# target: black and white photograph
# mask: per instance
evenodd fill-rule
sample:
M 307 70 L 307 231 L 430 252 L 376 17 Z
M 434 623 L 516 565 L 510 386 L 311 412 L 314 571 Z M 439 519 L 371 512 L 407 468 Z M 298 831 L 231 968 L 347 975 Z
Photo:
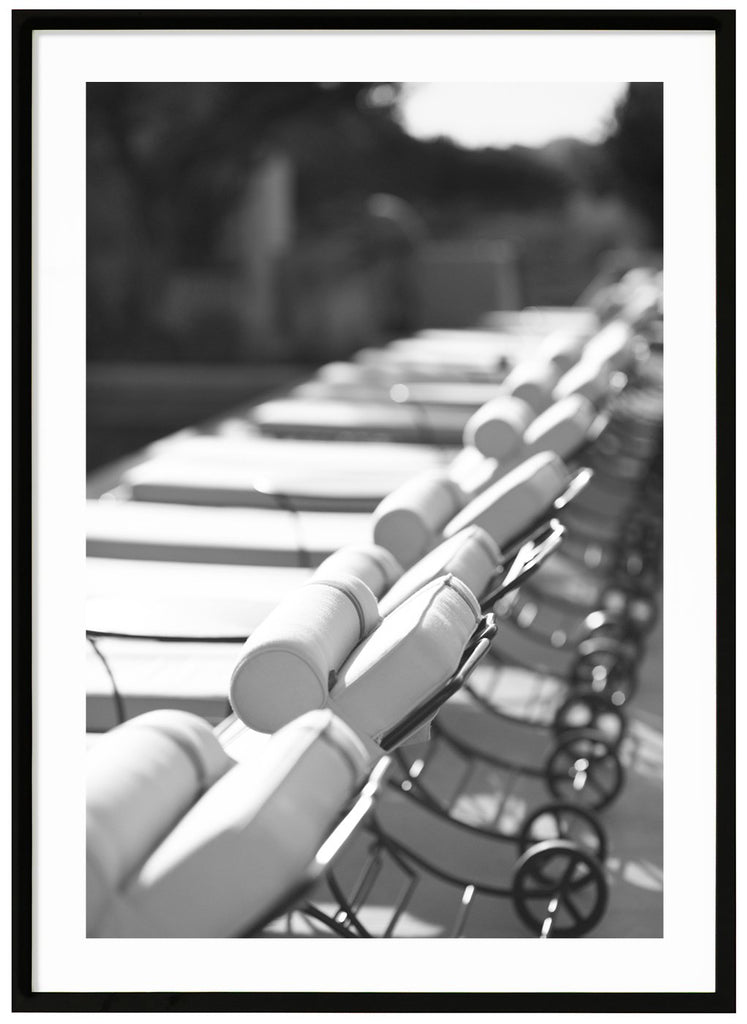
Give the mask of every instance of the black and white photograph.
M 91 937 L 337 936 L 342 937 L 657 937 L 662 935 L 662 698 L 661 601 L 663 332 L 662 83 L 90 83 L 87 88 L 87 538 L 86 542 L 87 934 Z
M 712 293 L 701 268 L 714 266 L 706 136 L 692 169 L 692 272 L 701 273 L 702 293 L 683 291 L 682 247 L 670 242 L 676 198 L 666 178 L 671 143 L 707 121 L 706 55 L 686 94 L 686 73 L 643 48 L 604 62 L 612 31 L 576 79 L 564 33 L 504 38 L 492 74 L 470 75 L 469 48 L 440 76 L 438 32 L 400 60 L 396 31 L 387 57 L 361 32 L 317 50 L 310 33 L 251 32 L 145 38 L 142 65 L 118 59 L 138 33 L 102 33 L 77 79 L 44 31 L 35 50 L 42 99 L 36 207 L 71 223 L 58 198 L 67 192 L 77 212 L 68 244 L 77 279 L 42 247 L 35 292 L 45 349 L 78 335 L 65 381 L 52 379 L 54 357 L 46 355 L 40 395 L 67 388 L 68 416 L 43 411 L 47 511 L 61 494 L 55 525 L 70 571 L 55 627 L 76 653 L 77 706 L 51 739 L 54 698 L 39 703 L 35 763 L 46 780 L 57 757 L 71 814 L 59 802 L 36 834 L 36 878 L 61 877 L 51 849 L 61 829 L 72 894 L 48 882 L 39 891 L 76 907 L 74 919 L 41 901 L 34 927 L 48 942 L 73 932 L 101 991 L 171 992 L 189 963 L 196 991 L 235 992 L 229 972 L 246 962 L 245 991 L 329 992 L 332 963 L 353 964 L 338 991 L 359 992 L 368 954 L 338 953 L 315 939 L 412 939 L 366 947 L 381 966 L 373 992 L 422 991 L 431 962 L 431 991 L 612 991 L 616 961 L 633 965 L 620 991 L 666 991 L 691 958 L 697 992 L 713 968 L 695 948 L 677 962 L 666 942 L 687 942 L 688 927 L 712 948 L 713 870 L 715 739 L 715 644 L 715 397 Z M 683 492 L 686 462 L 703 482 L 687 511 L 704 559 L 677 560 L 688 523 L 670 513 Z M 76 431 L 75 496 L 65 497 L 50 424 Z M 53 75 L 74 82 L 76 128 L 54 121 Z M 74 188 L 48 170 L 69 137 L 76 140 Z M 54 630 L 39 656 L 41 697 L 52 689 Z M 688 316 L 701 348 L 683 371 Z M 45 976 L 58 991 L 63 968 L 45 956 Z M 502 949 L 521 967 L 495 977 Z M 688 883 L 680 838 L 693 835 Z M 532 980 L 533 961 L 550 972 Z

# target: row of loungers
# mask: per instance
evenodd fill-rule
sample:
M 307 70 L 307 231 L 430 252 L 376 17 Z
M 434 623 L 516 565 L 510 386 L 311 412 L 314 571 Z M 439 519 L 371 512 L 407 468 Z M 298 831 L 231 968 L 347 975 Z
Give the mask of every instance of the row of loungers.
M 88 804 L 88 932 L 91 936 L 276 934 L 279 912 L 295 904 L 331 857 L 356 847 L 375 808 L 393 810 L 415 785 L 439 739 L 466 743 L 439 726 L 468 682 L 475 697 L 488 705 L 497 675 L 524 717 L 529 671 L 566 678 L 578 657 L 586 615 L 598 609 L 606 618 L 593 638 L 614 651 L 614 587 L 623 533 L 643 529 L 638 512 L 648 501 L 646 530 L 657 517 L 649 470 L 656 462 L 662 403 L 646 331 L 660 317 L 660 290 L 652 274 L 630 296 L 629 310 L 601 327 L 588 311 L 567 311 L 583 329 L 529 338 L 491 331 L 427 333 L 322 369 L 308 384 L 231 417 L 231 426 L 158 443 L 102 496 L 88 502 L 87 725 L 91 740 Z M 442 845 L 457 855 L 457 868 L 435 867 L 398 841 L 428 809 L 453 827 L 453 807 L 421 800 L 393 830 L 376 819 L 374 841 L 428 876 L 494 900 L 509 897 L 525 926 L 541 936 L 586 934 L 600 922 L 606 900 L 601 850 L 555 836 L 555 846 L 521 848 L 521 834 L 499 822 L 471 829 L 470 842 L 508 838 L 521 856 L 509 882 L 481 881 L 463 862 L 464 835 Z M 288 934 L 308 934 L 312 922 L 325 934 L 370 934 L 334 881 L 331 915 L 312 902 Z M 543 907 L 554 864 L 568 859 L 590 907 Z M 629 572 L 651 617 L 644 577 L 655 571 L 656 541 L 627 540 L 623 550 L 642 564 Z M 381 903 L 391 911 L 380 934 L 402 934 L 422 919 L 385 888 Z M 518 758 L 502 757 L 520 773 L 534 771 L 525 741 Z M 470 934 L 466 909 L 447 925 L 454 934 Z M 477 934 L 503 934 L 500 919 L 478 923 Z M 588 807 L 579 814 L 596 837 L 602 833 Z M 429 844 L 429 822 L 420 822 L 413 841 Z M 372 895 L 358 884 L 358 904 Z

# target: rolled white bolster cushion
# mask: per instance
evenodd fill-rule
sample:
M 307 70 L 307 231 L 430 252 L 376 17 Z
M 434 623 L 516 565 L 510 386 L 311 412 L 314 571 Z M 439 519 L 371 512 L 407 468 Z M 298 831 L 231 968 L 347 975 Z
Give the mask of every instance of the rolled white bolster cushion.
M 473 446 L 465 445 L 451 461 L 448 466 L 448 473 L 451 479 L 455 480 L 461 487 L 463 479 L 470 476 L 477 469 L 486 463 L 486 457 Z
M 538 351 L 538 357 L 553 363 L 556 367 L 559 374 L 564 374 L 581 358 L 588 338 L 586 334 L 561 331 L 555 331 L 543 341 Z
M 559 401 L 573 394 L 579 394 L 586 398 L 595 405 L 599 404 L 606 396 L 608 392 L 610 379 L 613 369 L 612 365 L 604 360 L 600 361 L 585 355 L 578 364 L 570 369 L 558 382 L 553 392 L 553 400 Z
M 440 688 L 457 669 L 465 647 L 480 619 L 480 608 L 472 592 L 455 576 L 443 576 L 431 582 L 407 599 L 384 618 L 377 630 L 354 651 L 339 671 L 330 699 L 331 707 L 357 731 L 379 743 L 383 735 Z
M 580 394 L 575 394 L 553 404 L 530 425 L 524 436 L 524 442 L 529 453 L 552 451 L 564 459 L 577 450 L 585 441 L 596 414 L 593 405 Z
M 504 459 L 499 463 L 496 459 L 485 456 L 474 447 L 470 446 L 462 449 L 449 465 L 448 470 L 449 475 L 459 486 L 464 497 L 463 505 L 467 504 L 476 494 L 483 490 L 506 472 L 513 463 L 521 460 L 521 455 L 516 453 L 508 459 Z
M 380 621 L 376 598 L 367 585 L 352 575 L 338 574 L 334 577 L 314 579 L 290 594 L 272 610 L 247 641 L 231 677 L 229 696 L 234 711 L 245 724 L 260 732 L 273 732 L 305 712 L 323 707 L 327 702 L 329 677 L 343 662 L 352 650 Z
M 473 414 L 466 424 L 463 436 L 464 444 L 472 446 L 485 456 L 496 459 L 504 459 L 522 447 L 523 434 L 536 415 L 533 406 L 519 397 L 504 395 L 487 402 Z
M 621 370 L 627 367 L 632 356 L 633 331 L 627 323 L 617 320 L 607 325 L 587 343 L 583 358 L 591 358 L 599 362 L 606 361 L 616 370 Z
M 471 475 L 466 475 L 458 481 L 464 495 L 463 507 L 467 505 L 473 498 L 502 476 L 511 468 L 520 462 L 525 454 L 523 447 L 511 456 L 499 462 L 495 459 L 483 457 L 481 466 L 475 467 Z
M 442 471 L 427 471 L 398 488 L 385 498 L 377 507 L 373 514 L 373 536 L 375 543 L 389 550 L 405 570 L 410 567 L 432 547 L 442 528 L 464 505 L 465 497 L 458 484 Z
M 503 383 L 503 389 L 506 394 L 522 400 L 529 404 L 536 414 L 543 412 L 551 403 L 553 390 L 560 376 L 560 369 L 554 364 L 548 361 L 540 361 L 540 359 L 521 362 L 509 375 Z
M 243 762 L 230 770 L 189 810 L 142 866 L 124 892 L 115 911 L 106 922 L 109 936 L 166 937 L 232 937 L 257 925 L 299 882 L 353 798 L 370 763 L 364 747 L 345 723 L 326 710 L 308 713 L 273 735 L 256 760 Z
M 378 599 L 402 576 L 403 570 L 396 558 L 386 549 L 377 545 L 347 545 L 326 558 L 318 567 L 313 578 L 334 577 L 340 573 L 349 574 L 363 581 Z
M 135 718 L 105 734 L 86 756 L 87 934 L 94 932 L 110 899 L 123 881 L 166 834 L 201 792 L 210 787 L 234 762 L 224 751 L 207 721 L 180 710 L 158 710 Z
M 476 525 L 482 527 L 499 547 L 504 547 L 521 535 L 537 517 L 550 508 L 553 501 L 564 491 L 568 481 L 568 471 L 562 460 L 555 453 L 546 451 L 530 457 L 480 494 L 448 524 L 444 531 L 444 538 L 452 537 L 467 526 Z
M 622 314 L 625 320 L 635 328 L 643 326 L 646 321 L 658 315 L 660 311 L 662 298 L 661 283 L 657 284 L 653 279 L 649 285 L 641 285 L 635 289 L 632 295 L 625 304 Z
M 470 526 L 440 544 L 420 560 L 402 576 L 379 602 L 380 612 L 384 618 L 413 594 L 435 578 L 445 575 L 452 575 L 466 585 L 470 592 L 479 597 L 485 590 L 501 558 L 500 550 L 489 535 L 478 526 Z

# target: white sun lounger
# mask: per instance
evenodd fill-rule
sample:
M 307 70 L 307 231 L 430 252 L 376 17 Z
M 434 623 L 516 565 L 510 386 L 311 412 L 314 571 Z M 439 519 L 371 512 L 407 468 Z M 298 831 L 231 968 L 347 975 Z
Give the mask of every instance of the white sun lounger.
M 86 502 L 87 555 L 95 557 L 136 558 L 163 561 L 200 562 L 241 565 L 314 566 L 340 547 L 349 544 L 368 543 L 371 539 L 371 516 L 363 513 L 294 512 L 270 509 L 236 509 L 100 499 Z
M 423 445 L 329 442 L 265 439 L 232 440 L 213 436 L 177 440 L 160 448 L 158 454 L 125 472 L 120 482 L 124 494 L 136 500 L 191 504 L 300 509 L 323 511 L 371 511 L 386 494 L 423 470 L 446 464 L 456 451 Z
M 385 402 L 342 400 L 308 400 L 278 399 L 259 404 L 252 410 L 251 420 L 262 432 L 273 436 L 347 440 L 355 439 L 384 440 L 435 445 L 459 445 L 470 412 L 466 408 L 443 406 L 420 406 L 400 404 L 392 400 Z

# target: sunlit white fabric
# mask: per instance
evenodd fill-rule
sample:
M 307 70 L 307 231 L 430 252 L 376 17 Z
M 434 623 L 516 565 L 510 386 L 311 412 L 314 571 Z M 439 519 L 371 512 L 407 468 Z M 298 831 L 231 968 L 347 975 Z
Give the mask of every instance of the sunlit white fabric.
M 540 359 L 553 363 L 561 375 L 568 371 L 581 357 L 587 342 L 587 336 L 584 332 L 561 331 L 552 332 L 541 344 L 537 354 Z
M 560 378 L 553 392 L 553 400 L 559 401 L 573 394 L 579 394 L 589 400 L 592 404 L 597 405 L 606 397 L 613 368 L 611 364 L 604 360 L 599 361 L 592 357 L 585 356 L 579 362 Z
M 86 552 L 92 557 L 133 558 L 190 563 L 297 566 L 305 564 L 315 565 L 343 545 L 370 542 L 370 513 L 347 512 L 343 513 L 305 511 L 296 513 L 272 509 L 243 509 L 111 500 L 91 500 L 86 502 Z
M 315 578 L 333 577 L 340 573 L 349 574 L 363 581 L 378 599 L 402 576 L 403 569 L 395 557 L 385 548 L 375 544 L 343 547 L 323 561 L 316 571 Z
M 596 414 L 593 405 L 580 394 L 575 394 L 554 403 L 542 414 L 535 419 L 527 429 L 523 439 L 529 454 L 544 451 L 552 451 L 564 459 L 578 450 L 585 442 Z
M 444 525 L 457 513 L 464 503 L 465 497 L 458 485 L 444 472 L 428 472 L 420 475 L 395 491 L 382 501 L 373 514 L 373 535 L 375 542 L 390 551 L 404 568 L 410 567 L 432 547 Z
M 464 444 L 473 446 L 487 457 L 501 460 L 521 449 L 523 435 L 535 416 L 534 407 L 519 397 L 504 395 L 484 404 L 469 420 L 464 430 Z
M 126 880 L 148 852 L 155 847 L 198 796 L 227 771 L 233 762 L 223 750 L 209 725 L 202 719 L 182 711 L 162 710 L 142 715 L 108 732 L 88 753 L 86 764 L 87 790 L 87 930 L 95 931 L 113 892 Z
M 562 493 L 568 482 L 568 472 L 562 460 L 552 452 L 542 452 L 529 458 L 473 499 L 461 512 L 450 521 L 444 531 L 444 537 L 451 537 L 469 525 L 478 525 L 488 533 L 499 547 L 504 547 L 523 533 L 535 519 L 549 509 L 553 501 Z
M 521 362 L 509 375 L 503 383 L 503 389 L 505 393 L 526 402 L 538 414 L 548 407 L 552 400 L 552 392 L 560 376 L 560 370 L 553 362 L 537 359 Z
M 263 432 L 279 436 L 302 436 L 325 438 L 373 437 L 433 444 L 458 444 L 471 410 L 457 406 L 431 407 L 421 411 L 416 405 L 399 404 L 392 400 L 370 401 L 307 399 L 278 399 L 259 404 L 253 408 L 251 414 L 253 421 Z
M 356 731 L 379 741 L 384 734 L 441 687 L 457 669 L 465 647 L 479 620 L 480 610 L 476 599 L 470 590 L 454 576 L 442 576 L 420 589 L 387 615 L 376 630 L 355 649 L 339 671 L 331 695 L 331 705 Z
M 450 574 L 465 584 L 475 596 L 482 595 L 500 560 L 500 551 L 490 536 L 478 526 L 470 526 L 444 541 L 422 558 L 401 577 L 380 601 L 379 606 L 382 616 L 386 617 L 401 603 L 432 580 L 443 575 Z
M 620 320 L 616 320 L 607 325 L 587 343 L 583 358 L 590 358 L 599 363 L 607 361 L 615 370 L 623 370 L 627 368 L 633 355 L 633 332 L 628 324 Z
M 161 842 L 152 849 L 111 902 L 97 934 L 110 937 L 217 937 L 238 935 L 255 925 L 301 882 L 310 864 L 354 795 L 371 764 L 365 749 L 348 727 L 327 710 L 307 714 L 275 734 L 257 757 L 233 766 L 176 822 Z
M 352 576 L 339 573 L 326 579 L 315 579 L 286 597 L 257 628 L 247 641 L 231 677 L 229 694 L 232 707 L 242 721 L 261 732 L 272 732 L 304 712 L 325 706 L 327 698 L 329 674 L 339 667 L 353 648 L 378 624 L 380 618 L 375 596 L 364 582 Z

